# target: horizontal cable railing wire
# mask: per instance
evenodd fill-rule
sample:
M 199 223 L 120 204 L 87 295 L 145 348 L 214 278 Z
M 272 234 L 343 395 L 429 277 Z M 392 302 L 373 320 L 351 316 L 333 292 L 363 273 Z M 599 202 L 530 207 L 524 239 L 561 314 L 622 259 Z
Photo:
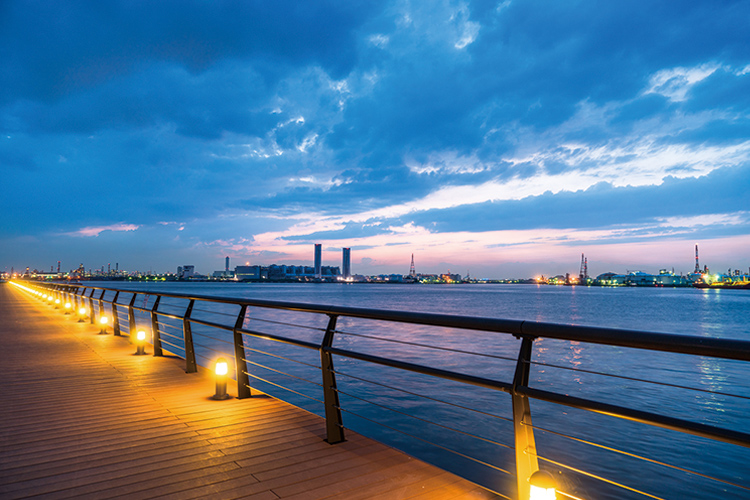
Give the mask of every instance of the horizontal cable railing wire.
M 197 308 L 193 308 L 193 312 L 200 312 L 209 314 L 214 315 L 219 315 L 229 317 L 234 319 L 237 315 L 236 313 L 232 314 L 227 313 L 219 311 L 213 311 Z
M 535 430 L 556 435 L 565 439 L 573 441 L 635 459 L 693 475 L 699 476 L 710 480 L 723 483 L 746 491 L 750 491 L 750 486 L 743 485 L 733 482 L 698 472 L 690 469 L 640 455 L 590 441 L 572 436 L 556 431 L 536 425 L 529 425 Z
M 284 360 L 296 363 L 313 368 L 320 372 L 321 368 L 319 365 L 315 365 L 291 358 L 271 353 L 257 349 L 246 346 L 243 348 L 247 351 L 255 352 L 264 355 L 270 356 L 275 358 Z
M 175 341 L 180 342 L 184 342 L 184 340 L 183 335 L 177 335 L 167 331 L 162 330 L 161 328 L 160 334 L 160 338 L 165 339 L 172 339 Z
M 325 332 L 325 328 L 316 327 L 308 325 L 303 325 L 292 323 L 266 319 L 267 318 L 251 317 L 246 318 L 246 322 L 260 322 L 269 324 L 273 324 L 279 326 L 283 326 L 295 328 L 306 329 L 312 330 L 320 332 Z
M 472 351 L 468 351 L 452 348 L 418 343 L 399 340 L 362 334 L 353 333 L 340 330 L 336 330 L 337 333 L 348 336 L 375 340 L 397 344 L 407 345 L 415 347 L 437 350 L 459 354 L 463 354 L 472 355 L 494 359 L 500 359 L 514 362 L 515 363 L 518 359 L 509 357 L 476 352 Z
M 183 328 L 182 325 L 178 326 L 173 325 L 167 322 L 165 322 L 159 321 L 159 325 L 160 329 L 162 327 L 169 328 L 182 331 Z
M 531 361 L 527 364 L 559 369 L 576 372 L 598 375 L 637 382 L 687 390 L 725 396 L 730 397 L 750 400 L 750 396 L 739 395 L 715 390 L 705 389 L 658 381 L 644 379 L 609 373 L 599 372 L 597 371 L 571 367 L 567 367 L 550 363 L 544 363 Z
M 511 418 L 504 417 L 491 413 L 472 408 L 436 398 L 406 390 L 398 387 L 392 386 L 355 376 L 348 373 L 337 370 L 332 370 L 331 372 L 348 378 L 379 386 L 386 389 L 406 394 L 461 409 L 508 422 L 514 422 Z
M 218 352 L 218 351 L 214 346 L 206 345 L 208 344 L 203 344 L 194 340 L 193 342 L 194 346 L 203 348 L 204 349 L 209 351 Z M 230 345 L 232 344 L 229 342 L 224 342 L 226 343 Z
M 535 455 L 538 459 L 556 466 L 588 477 L 617 487 L 646 497 L 658 500 L 669 500 L 662 497 L 654 495 L 649 493 L 604 477 L 599 475 L 595 474 L 552 460 L 539 455 Z M 560 493 L 567 494 L 561 491 Z
M 310 342 L 300 340 L 288 337 L 285 337 L 268 333 L 252 331 L 245 329 L 239 329 L 238 332 L 242 334 L 266 340 L 272 340 L 278 342 L 307 348 L 316 350 L 320 349 L 320 345 Z
M 218 342 L 229 345 L 233 345 L 233 342 L 229 341 L 230 340 L 223 339 L 209 335 L 208 335 L 204 332 L 200 332 L 200 333 L 199 337 L 204 338 Z M 201 345 L 200 344 L 194 341 L 196 346 L 197 345 Z M 204 345 L 204 347 L 210 347 L 205 345 Z
M 591 400 L 528 387 L 517 387 L 516 391 L 528 397 L 549 402 L 586 410 L 596 413 L 613 416 L 623 419 L 648 424 L 654 426 L 704 437 L 750 448 L 750 434 L 659 414 Z
M 322 348 L 322 350 L 333 354 L 391 367 L 438 377 L 487 388 L 499 390 L 510 393 L 512 390 L 512 384 L 482 377 L 474 376 L 446 370 L 433 368 L 413 363 L 405 362 L 337 348 Z
M 323 387 L 323 384 L 316 382 L 279 370 L 263 365 L 259 363 L 244 359 L 243 361 L 254 366 L 292 378 L 298 380 L 303 381 L 307 383 L 321 387 Z
M 284 390 L 313 401 L 323 404 L 325 404 L 324 401 L 318 399 L 305 394 L 300 392 L 273 382 L 251 373 L 245 371 L 245 375 L 260 381 L 271 385 Z
M 464 431 L 417 416 L 408 413 L 383 404 L 372 401 L 341 390 L 337 389 L 337 393 L 366 403 L 398 414 L 404 416 L 453 432 L 494 445 L 509 449 L 514 449 L 514 447 L 468 432 Z
M 427 444 L 441 449 L 452 454 L 459 456 L 470 461 L 475 462 L 498 471 L 512 476 L 514 474 L 493 464 L 483 461 L 434 442 L 425 439 L 397 428 L 390 426 L 378 421 L 353 412 L 340 406 L 336 408 L 340 410 L 340 411 L 348 413 L 377 425 L 399 433 Z
M 181 351 L 184 351 L 184 347 L 172 343 L 163 339 L 162 338 L 161 342 L 170 346 Z

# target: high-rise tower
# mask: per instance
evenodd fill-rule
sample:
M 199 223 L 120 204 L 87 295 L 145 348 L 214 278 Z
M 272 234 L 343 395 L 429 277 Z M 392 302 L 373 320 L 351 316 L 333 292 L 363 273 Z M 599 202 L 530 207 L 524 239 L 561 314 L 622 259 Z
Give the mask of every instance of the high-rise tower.
M 699 274 L 700 272 L 699 259 L 698 246 L 696 243 L 695 248 L 695 266 L 694 273 Z
M 314 270 L 316 278 L 321 278 L 322 274 L 321 272 L 322 256 L 322 244 L 315 244 L 314 249 Z
M 342 267 L 343 277 L 346 279 L 351 277 L 351 257 L 350 248 L 342 248 L 342 260 L 343 258 Z
M 409 276 L 414 277 L 416 277 L 416 274 L 414 260 L 414 255 L 412 252 L 411 258 L 411 262 L 410 267 Z
M 225 272 L 227 273 L 229 272 L 230 260 L 229 256 L 226 256 L 225 261 Z
M 587 260 L 582 252 L 581 263 L 581 265 L 579 273 L 579 283 L 585 283 L 588 279 Z

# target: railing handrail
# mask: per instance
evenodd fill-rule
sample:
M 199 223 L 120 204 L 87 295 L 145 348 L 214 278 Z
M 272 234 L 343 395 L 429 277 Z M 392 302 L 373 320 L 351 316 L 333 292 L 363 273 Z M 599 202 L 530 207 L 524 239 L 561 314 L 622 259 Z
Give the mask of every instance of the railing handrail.
M 404 311 L 280 301 L 186 294 L 140 290 L 132 290 L 82 285 L 58 285 L 63 286 L 147 295 L 156 295 L 187 300 L 192 300 L 311 313 L 343 316 L 364 319 L 379 320 L 489 332 L 536 338 L 546 338 L 684 354 L 705 356 L 746 361 L 750 361 L 750 342 L 745 340 L 695 336 L 646 331 L 533 321 L 431 313 L 419 313 Z M 144 312 L 148 309 L 134 307 Z

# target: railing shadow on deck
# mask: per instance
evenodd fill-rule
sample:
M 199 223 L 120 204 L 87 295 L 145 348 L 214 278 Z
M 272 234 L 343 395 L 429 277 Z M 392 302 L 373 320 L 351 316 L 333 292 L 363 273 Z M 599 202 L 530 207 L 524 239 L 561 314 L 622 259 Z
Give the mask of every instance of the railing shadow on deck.
M 742 473 L 750 456 L 750 434 L 738 430 L 737 420 L 704 415 L 694 399 L 721 400 L 721 412 L 732 402 L 737 406 L 731 411 L 747 424 L 750 390 L 744 387 L 725 389 L 730 383 L 706 386 L 681 373 L 684 367 L 719 361 L 746 373 L 750 359 L 750 341 L 511 320 L 129 290 L 80 285 L 13 282 L 48 303 L 59 300 L 92 323 L 110 316 L 113 334 L 134 337 L 136 330 L 147 330 L 154 357 L 170 353 L 184 358 L 186 373 L 196 372 L 198 366 L 210 367 L 218 357 L 232 358 L 237 397 L 248 398 L 258 389 L 324 417 L 328 443 L 344 442 L 349 427 L 455 472 L 504 497 L 528 500 L 540 470 L 557 485 L 557 498 L 664 498 L 683 488 L 695 494 L 694 480 L 718 496 L 750 496 L 750 485 Z M 639 373 L 623 373 L 620 364 L 628 366 L 661 362 L 653 356 L 671 356 L 681 376 L 645 378 Z M 561 351 L 585 345 L 596 354 L 566 366 L 555 358 Z M 690 463 L 700 453 L 717 456 L 713 463 Z

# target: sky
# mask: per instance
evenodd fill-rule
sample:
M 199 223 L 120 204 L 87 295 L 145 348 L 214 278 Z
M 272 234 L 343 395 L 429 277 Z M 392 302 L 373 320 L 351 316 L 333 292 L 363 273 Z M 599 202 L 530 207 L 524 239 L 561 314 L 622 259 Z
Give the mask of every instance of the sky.
M 244 263 L 312 265 L 314 242 L 323 244 L 323 265 L 341 265 L 341 248 L 351 247 L 352 271 L 359 274 L 408 273 L 413 253 L 417 272 L 503 278 L 578 273 L 583 252 L 591 274 L 632 270 L 692 272 L 697 243 L 702 263 L 717 271 L 750 268 L 750 1 L 417 1 L 72 1 L 0 0 L 0 269 L 77 267 L 166 272 L 191 264 L 202 274 Z

